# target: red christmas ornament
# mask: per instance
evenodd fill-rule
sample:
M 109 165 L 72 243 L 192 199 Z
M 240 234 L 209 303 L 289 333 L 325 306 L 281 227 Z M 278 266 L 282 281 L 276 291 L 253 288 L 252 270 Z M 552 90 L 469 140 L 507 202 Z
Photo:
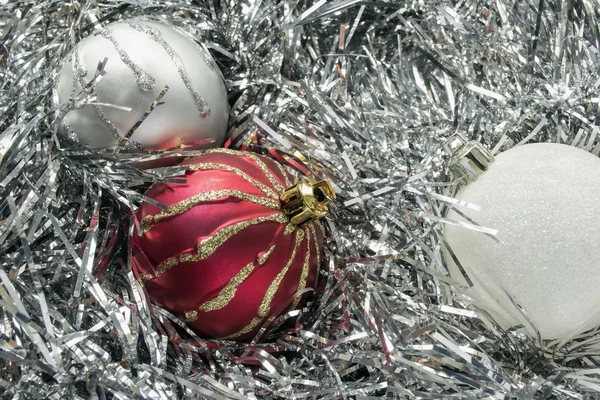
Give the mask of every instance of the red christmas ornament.
M 335 197 L 328 182 L 299 181 L 275 161 L 253 153 L 214 148 L 181 164 L 189 166 L 185 176 L 187 183 L 160 183 L 153 186 L 145 195 L 169 207 L 165 211 L 146 202 L 136 213 L 141 223 L 141 231 L 133 240 L 133 268 L 138 279 L 145 287 L 151 301 L 183 319 L 200 337 L 245 340 L 252 339 L 264 323 L 276 314 L 297 307 L 302 297 L 295 294 L 315 285 L 320 264 L 322 260 L 323 228 L 316 218 L 326 215 L 328 200 Z

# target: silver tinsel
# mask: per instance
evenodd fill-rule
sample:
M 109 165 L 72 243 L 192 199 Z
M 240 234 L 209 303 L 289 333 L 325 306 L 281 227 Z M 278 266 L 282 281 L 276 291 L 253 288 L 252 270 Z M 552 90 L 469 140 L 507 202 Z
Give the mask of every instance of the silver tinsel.
M 99 399 L 258 398 L 585 399 L 600 398 L 600 335 L 593 330 L 566 343 L 537 341 L 514 331 L 505 331 L 465 300 L 464 291 L 449 278 L 442 256 L 444 243 L 439 221 L 457 185 L 449 179 L 442 143 L 455 132 L 480 142 L 495 153 L 526 141 L 553 141 L 581 147 L 598 156 L 600 4 L 597 0 L 331 1 L 265 0 L 7 1 L 0 1 L 0 296 L 0 383 L 3 399 Z M 312 304 L 285 316 L 301 318 L 270 341 L 247 344 L 182 340 L 175 332 L 176 318 L 148 303 L 131 272 L 128 244 L 135 227 L 133 212 L 144 198 L 144 188 L 156 180 L 174 179 L 177 168 L 137 169 L 138 162 L 193 154 L 192 148 L 145 154 L 134 147 L 115 152 L 91 152 L 56 132 L 66 108 L 58 106 L 54 89 L 61 61 L 81 38 L 96 32 L 110 22 L 137 15 L 169 22 L 203 44 L 215 58 L 228 84 L 232 109 L 229 146 L 267 153 L 302 171 L 305 164 L 332 179 L 339 196 L 327 222 L 330 234 L 328 261 L 322 272 L 323 289 Z M 95 102 L 94 97 L 82 92 L 75 103 Z

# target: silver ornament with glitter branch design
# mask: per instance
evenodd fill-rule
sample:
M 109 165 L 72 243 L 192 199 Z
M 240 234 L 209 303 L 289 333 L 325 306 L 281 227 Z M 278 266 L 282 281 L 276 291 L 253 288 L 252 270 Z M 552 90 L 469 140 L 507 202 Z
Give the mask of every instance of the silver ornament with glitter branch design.
M 105 75 L 92 89 L 96 97 L 94 101 L 67 112 L 62 124 L 63 132 L 89 147 L 99 149 L 115 148 L 125 137 L 147 150 L 168 148 L 184 144 L 204 143 L 208 147 L 220 146 L 224 141 L 227 127 L 229 110 L 224 82 L 213 64 L 206 61 L 209 54 L 199 50 L 199 45 L 167 24 L 138 18 L 111 24 L 81 41 L 63 65 L 58 86 L 59 102 L 64 105 L 91 80 L 99 62 L 106 58 Z M 148 116 L 146 111 L 165 87 L 170 88 L 167 94 Z

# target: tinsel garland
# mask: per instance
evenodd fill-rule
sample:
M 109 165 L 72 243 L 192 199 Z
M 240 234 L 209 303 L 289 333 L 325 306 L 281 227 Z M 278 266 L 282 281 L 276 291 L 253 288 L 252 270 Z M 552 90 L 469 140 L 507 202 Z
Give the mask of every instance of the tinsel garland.
M 455 132 L 479 141 L 495 153 L 520 143 L 542 141 L 565 143 L 599 154 L 598 125 L 600 2 L 589 0 L 497 0 L 372 2 L 360 1 L 186 1 L 2 1 L 0 8 L 0 264 L 0 386 L 5 399 L 97 399 L 268 398 L 575 399 L 600 398 L 600 337 L 595 330 L 565 342 L 542 342 L 498 327 L 485 313 L 470 305 L 461 288 L 448 276 L 442 255 L 444 243 L 439 220 L 456 188 L 447 171 L 442 143 Z M 338 187 L 338 199 L 326 223 L 331 238 L 322 274 L 323 287 L 315 302 L 285 316 L 296 322 L 271 340 L 248 344 L 182 339 L 174 329 L 178 319 L 148 303 L 131 270 L 128 244 L 136 226 L 132 211 L 144 200 L 142 192 L 152 182 L 177 175 L 177 168 L 137 169 L 138 161 L 197 154 L 193 149 L 175 149 L 157 153 L 89 151 L 56 133 L 62 114 L 54 88 L 62 60 L 79 40 L 112 21 L 139 15 L 162 19 L 205 44 L 216 59 L 227 82 L 232 108 L 229 146 L 270 154 L 297 169 L 316 168 Z

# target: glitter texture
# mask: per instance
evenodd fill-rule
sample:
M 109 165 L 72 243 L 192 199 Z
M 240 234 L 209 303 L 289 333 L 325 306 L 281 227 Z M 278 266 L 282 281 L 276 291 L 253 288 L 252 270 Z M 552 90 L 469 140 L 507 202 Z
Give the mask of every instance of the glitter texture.
M 149 278 L 153 279 L 158 277 L 180 263 L 195 262 L 202 260 L 212 255 L 222 245 L 229 239 L 248 227 L 266 222 L 274 222 L 283 224 L 288 222 L 288 217 L 281 213 L 271 215 L 248 220 L 224 227 L 210 236 L 202 240 L 197 246 L 195 254 L 184 254 L 178 257 L 167 259 L 158 266 L 154 275 Z M 148 276 L 144 276 L 144 280 L 148 281 Z
M 295 309 L 301 301 L 303 292 L 306 288 L 307 279 L 309 271 L 309 263 L 311 254 L 310 250 L 311 240 L 310 240 L 312 236 L 307 227 L 303 232 L 305 232 L 307 238 L 306 249 L 306 253 L 304 262 L 300 278 L 297 291 L 299 294 L 295 299 L 290 309 Z M 316 248 L 317 254 L 319 248 Z
M 249 324 L 237 332 L 223 339 L 234 339 L 250 332 L 262 322 L 268 315 L 271 309 L 271 304 L 283 279 L 295 258 L 299 247 L 304 237 L 304 230 L 297 230 L 295 240 L 295 244 L 289 260 L 269 286 L 264 296 L 258 311 L 258 316 L 253 318 Z
M 317 262 L 317 266 L 321 264 L 321 261 L 320 254 L 317 235 L 315 227 L 315 223 L 316 222 L 312 221 L 308 224 L 308 228 L 310 231 L 310 235 L 308 236 L 312 237 L 314 246 L 315 246 Z
M 294 248 L 288 262 L 282 269 L 277 276 L 273 281 L 267 290 L 259 308 L 258 313 L 258 317 L 266 317 L 270 310 L 270 305 L 280 285 L 288 270 L 296 256 L 297 251 L 300 244 L 304 238 L 304 231 L 299 229 L 296 233 L 295 244 Z
M 284 178 L 285 187 L 289 189 L 292 185 L 297 183 L 298 182 L 293 183 L 290 181 L 289 174 L 284 168 L 280 163 L 277 163 L 277 166 L 281 173 Z
M 246 278 L 250 275 L 255 266 L 254 262 L 249 264 L 240 270 L 240 272 L 234 276 L 230 282 L 222 289 L 217 297 L 204 303 L 198 307 L 200 311 L 208 312 L 220 309 L 227 305 L 235 295 L 238 286 L 243 283 Z
M 257 261 L 259 265 L 262 265 L 266 263 L 270 255 L 272 254 L 276 247 L 276 245 L 272 245 L 266 252 L 257 258 Z
M 280 194 L 286 189 L 278 182 L 276 177 L 267 167 L 261 159 L 257 156 L 251 153 L 245 153 L 228 149 L 212 149 L 204 151 L 207 154 L 222 153 L 226 154 L 241 155 L 251 158 L 255 163 L 261 170 L 265 175 L 276 191 Z M 283 168 L 278 162 L 278 167 Z
M 183 213 L 198 205 L 226 197 L 232 197 L 240 200 L 254 203 L 273 210 L 280 210 L 280 203 L 272 199 L 251 195 L 237 190 L 221 189 L 197 194 L 170 206 L 164 210 L 155 215 L 149 215 L 144 217 L 141 224 L 141 233 L 144 234 L 150 231 L 154 224 L 166 219 Z
M 78 47 L 75 48 L 73 54 L 72 63 L 73 61 L 73 70 L 77 72 L 73 76 L 73 96 L 77 90 L 85 90 L 88 83 L 86 80 L 87 72 L 84 66 L 81 65 Z M 92 106 L 96 112 L 102 124 L 110 131 L 114 138 L 120 140 L 123 136 L 102 110 L 99 105 L 93 104 Z
M 284 234 L 286 236 L 292 233 L 297 229 L 297 225 L 293 224 L 288 224 L 285 229 Z
M 131 59 L 128 54 L 124 51 L 112 34 L 112 29 L 108 28 L 104 28 L 100 33 L 100 35 L 110 41 L 113 45 L 117 51 L 122 61 L 127 67 L 131 69 L 134 74 L 137 83 L 140 89 L 144 91 L 148 91 L 154 88 L 155 84 L 155 79 L 151 75 L 147 73 L 140 67 L 135 63 Z
M 217 297 L 206 302 L 199 306 L 200 311 L 208 312 L 220 309 L 224 307 L 234 298 L 237 288 L 242 284 L 255 268 L 255 263 L 250 263 L 239 271 L 220 292 Z M 270 255 L 275 249 L 276 245 L 273 245 L 260 257 L 256 260 L 260 266 L 265 263 Z
M 196 320 L 198 316 L 198 312 L 196 310 L 192 310 L 185 313 L 184 317 L 180 318 L 186 322 L 192 322 Z
M 210 115 L 211 111 L 209 106 L 199 93 L 193 88 L 191 81 L 185 69 L 176 53 L 170 45 L 163 39 L 161 34 L 158 30 L 153 28 L 138 21 L 132 21 L 127 21 L 128 25 L 140 32 L 146 34 L 163 47 L 171 59 L 190 94 L 193 98 L 197 108 L 201 117 L 205 117 Z
M 195 164 L 188 165 L 188 170 L 193 171 L 215 169 L 226 171 L 233 173 L 241 177 L 247 181 L 253 186 L 257 188 L 261 191 L 266 195 L 274 199 L 279 199 L 279 195 L 270 188 L 255 180 L 249 176 L 243 171 L 239 169 L 225 164 L 217 163 L 199 163 Z

